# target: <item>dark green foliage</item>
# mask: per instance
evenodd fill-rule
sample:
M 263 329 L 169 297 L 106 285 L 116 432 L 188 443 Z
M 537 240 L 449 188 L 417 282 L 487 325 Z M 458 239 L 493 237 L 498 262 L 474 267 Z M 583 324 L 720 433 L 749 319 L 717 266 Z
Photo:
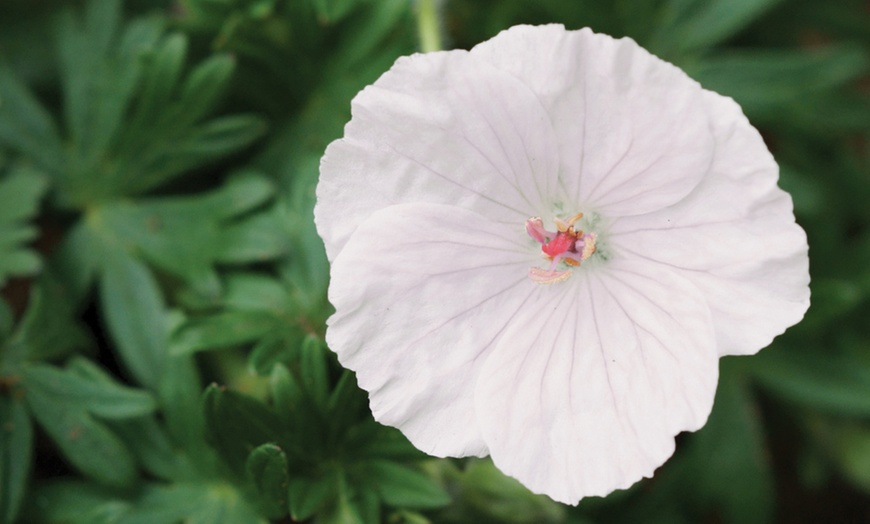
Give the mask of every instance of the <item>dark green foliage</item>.
M 487 0 L 442 2 L 446 46 L 469 48 L 512 24 L 555 22 L 633 38 L 712 89 L 735 98 L 762 134 L 782 167 L 781 185 L 790 192 L 811 247 L 813 305 L 805 320 L 756 357 L 724 359 L 715 408 L 703 430 L 679 438 L 676 454 L 650 481 L 572 509 L 530 492 L 484 459 L 429 459 L 396 430 L 376 424 L 352 373 L 341 369 L 324 344 L 329 267 L 311 218 L 320 156 L 350 118 L 350 99 L 403 55 L 417 51 L 415 2 L 363 0 L 87 0 L 83 2 L 8 0 L 0 3 L 0 392 L 0 523 L 254 523 L 304 521 L 317 523 L 532 522 L 552 523 L 859 522 L 870 520 L 870 323 L 870 168 L 867 145 L 870 134 L 870 18 L 861 0 L 820 3 L 812 0 Z
M 37 214 L 39 201 L 46 187 L 44 177 L 30 168 L 18 168 L 5 175 L 0 174 L 0 286 L 4 283 L 9 276 L 32 274 L 40 268 L 41 263 L 39 257 L 31 250 L 26 248 L 23 244 L 34 239 L 37 235 L 36 228 L 26 222 Z

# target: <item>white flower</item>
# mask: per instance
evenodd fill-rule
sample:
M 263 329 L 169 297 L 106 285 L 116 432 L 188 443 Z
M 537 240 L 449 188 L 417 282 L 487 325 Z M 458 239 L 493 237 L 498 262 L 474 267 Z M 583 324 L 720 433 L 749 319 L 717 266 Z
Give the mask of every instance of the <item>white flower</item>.
M 674 435 L 702 427 L 711 409 L 721 355 L 753 354 L 802 317 L 809 304 L 807 243 L 804 232 L 795 224 L 790 197 L 777 187 L 778 168 L 761 138 L 732 100 L 705 90 L 677 68 L 649 54 L 633 41 L 553 26 L 515 27 L 472 49 L 403 57 L 377 81 L 356 96 L 344 138 L 331 144 L 323 157 L 315 218 L 332 265 L 329 297 L 337 312 L 328 321 L 327 341 L 343 365 L 355 371 L 377 421 L 399 428 L 420 449 L 436 456 L 491 455 L 495 465 L 533 490 L 569 504 L 589 495 L 604 495 L 651 475 L 674 451 Z

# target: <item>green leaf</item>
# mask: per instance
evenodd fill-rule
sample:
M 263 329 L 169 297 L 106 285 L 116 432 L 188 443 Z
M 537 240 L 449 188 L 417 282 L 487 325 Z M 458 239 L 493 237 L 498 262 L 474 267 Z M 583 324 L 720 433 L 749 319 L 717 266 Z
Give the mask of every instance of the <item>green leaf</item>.
M 827 189 L 822 179 L 813 176 L 803 171 L 796 169 L 780 160 L 780 175 L 779 184 L 782 189 L 792 196 L 796 216 L 813 217 L 818 217 L 827 210 L 825 199 Z M 816 289 L 813 289 L 813 302 L 816 303 Z M 814 278 L 813 284 L 817 284 Z
M 45 375 L 38 370 L 35 374 L 25 375 L 26 393 L 26 400 L 34 417 L 58 446 L 69 462 L 87 476 L 103 484 L 115 486 L 129 486 L 134 480 L 137 474 L 134 458 L 123 442 L 102 423 L 97 421 L 76 402 L 68 402 L 64 391 L 56 389 L 55 384 L 45 380 Z
M 214 266 L 223 253 L 228 249 L 225 243 L 236 239 L 225 235 L 227 230 L 249 223 L 256 224 L 259 216 L 256 212 L 236 220 L 238 214 L 245 213 L 268 200 L 274 191 L 272 184 L 265 177 L 247 172 L 233 178 L 222 187 L 209 193 L 192 197 L 154 199 L 138 203 L 120 202 L 106 205 L 91 214 L 90 221 L 92 228 L 113 245 L 119 244 L 138 251 L 151 262 L 162 269 L 190 282 L 202 294 L 216 299 L 220 292 L 220 284 Z M 255 252 L 237 262 L 261 261 L 263 252 Z
M 173 147 L 170 154 L 183 158 L 187 156 L 192 157 L 188 162 L 192 165 L 203 164 L 239 150 L 249 145 L 262 136 L 266 130 L 265 122 L 262 118 L 254 115 L 242 114 L 215 118 L 204 123 L 193 130 L 189 138 Z
M 275 186 L 273 182 L 260 172 L 251 170 L 244 170 L 233 174 L 225 184 L 208 196 L 209 206 L 219 212 L 221 218 L 228 219 L 247 212 L 269 201 L 275 195 Z
M 0 287 L 11 276 L 19 276 L 35 273 L 41 266 L 40 258 L 32 251 L 22 245 L 36 237 L 38 233 L 36 228 L 27 223 L 37 214 L 40 200 L 47 187 L 45 177 L 33 169 L 19 168 L 0 178 Z
M 188 354 L 199 351 L 225 348 L 255 341 L 270 331 L 276 325 L 276 320 L 273 316 L 258 312 L 230 311 L 201 318 L 195 318 L 188 321 L 177 331 L 173 335 L 172 343 L 175 354 Z
M 32 423 L 22 402 L 0 395 L 0 521 L 7 523 L 15 522 L 20 507 L 26 493 L 28 476 L 31 469 L 31 464 L 33 449 L 33 438 Z
M 185 123 L 186 128 L 172 122 L 160 125 L 173 129 L 173 135 L 156 144 L 149 143 L 140 147 L 147 147 L 148 151 L 139 155 L 136 151 L 125 152 L 124 166 L 143 171 L 143 176 L 131 180 L 130 191 L 138 193 L 143 191 L 175 176 L 203 165 L 208 164 L 248 146 L 263 135 L 266 130 L 266 124 L 262 118 L 251 115 L 234 115 L 209 121 L 197 127 Z M 150 139 L 148 127 L 144 126 L 139 132 L 144 135 L 143 140 Z M 175 118 L 186 117 L 186 113 L 181 112 Z
M 210 490 L 207 496 L 184 521 L 190 524 L 223 524 L 227 522 L 232 522 L 258 524 L 268 524 L 268 520 L 257 513 L 255 509 L 250 506 L 241 493 L 229 486 L 221 486 Z M 145 520 L 141 524 L 148 524 L 154 520 Z
M 85 482 L 54 482 L 37 491 L 38 521 L 50 523 L 101 524 L 153 524 L 157 523 L 214 524 L 231 523 L 264 524 L 268 521 L 255 512 L 237 489 L 228 484 L 217 481 L 188 482 L 160 485 L 156 484 L 146 485 L 134 491 L 123 492 L 103 490 Z
M 818 331 L 843 317 L 862 305 L 867 296 L 867 292 L 856 279 L 834 278 L 814 278 L 811 285 L 813 304 L 807 315 L 806 320 L 800 327 L 811 331 Z
M 169 104 L 173 93 L 181 77 L 187 51 L 187 40 L 185 36 L 180 34 L 173 34 L 166 37 L 149 53 L 143 55 L 143 79 L 137 105 L 135 109 L 132 126 L 140 125 L 153 120 L 154 116 L 160 114 L 163 107 Z
M 5 342 L 11 335 L 14 322 L 14 313 L 4 299 L 0 296 L 0 343 Z
M 250 397 L 211 385 L 206 389 L 204 397 L 204 409 L 208 435 L 217 450 L 232 468 L 242 473 L 248 456 L 256 447 L 266 443 L 275 443 L 278 439 L 279 422 L 274 412 L 266 405 Z
M 337 498 L 332 505 L 322 510 L 318 516 L 318 521 L 328 524 L 364 524 L 362 517 L 356 504 L 356 498 L 352 489 L 348 484 L 345 477 L 341 471 L 337 471 Z
M 154 415 L 136 418 L 112 421 L 109 424 L 112 430 L 119 435 L 135 455 L 140 466 L 146 471 L 157 478 L 168 480 L 184 478 L 184 469 L 189 467 L 175 451 L 176 444 L 171 441 L 166 431 Z
M 197 66 L 183 80 L 182 75 L 187 47 L 185 36 L 176 34 L 163 37 L 166 18 L 159 16 L 143 17 L 122 25 L 119 0 L 91 0 L 83 18 L 68 10 L 61 19 L 58 34 L 65 112 L 69 143 L 52 163 L 51 174 L 58 175 L 57 203 L 62 207 L 87 208 L 151 189 L 174 177 L 234 152 L 258 139 L 265 130 L 264 119 L 250 115 L 230 115 L 203 121 L 213 111 L 229 83 L 235 60 L 227 55 L 213 56 Z M 31 148 L 33 158 L 38 156 L 38 149 Z M 0 118 L 0 141 L 3 133 Z
M 359 453 L 363 456 L 378 459 L 385 459 L 398 462 L 405 461 L 418 461 L 427 457 L 413 445 L 399 430 L 391 427 L 376 425 L 377 431 L 375 437 L 368 440 L 360 450 Z
M 277 258 L 290 251 L 289 239 L 280 216 L 273 212 L 263 212 L 243 221 L 231 225 L 223 231 L 221 244 L 222 249 L 218 256 L 219 261 L 226 263 L 265 262 Z
M 450 504 L 451 498 L 444 489 L 428 476 L 420 472 L 393 462 L 385 461 L 371 461 L 366 470 L 385 503 L 391 506 L 399 508 L 436 508 Z
M 169 485 L 149 486 L 135 502 L 134 506 L 121 522 L 127 524 L 173 523 L 181 522 L 188 524 L 221 524 L 225 523 L 254 524 L 266 524 L 266 519 L 256 513 L 236 488 L 231 485 L 217 481 L 191 483 L 178 483 Z
M 94 406 L 94 401 L 89 401 L 83 407 L 94 414 L 106 418 L 114 418 L 109 423 L 110 428 L 117 433 L 138 458 L 139 464 L 151 474 L 167 480 L 175 478 L 179 469 L 186 466 L 174 452 L 174 446 L 167 434 L 154 416 L 137 416 L 138 413 L 127 413 L 121 418 L 113 417 L 89 408 Z M 115 379 L 95 364 L 79 357 L 71 360 L 68 365 L 68 369 L 81 377 L 102 385 L 109 389 L 118 388 Z M 153 404 L 151 396 L 145 392 L 138 392 L 129 388 L 125 388 L 145 396 Z M 125 403 L 122 399 L 119 403 Z
M 170 357 L 167 361 L 167 369 L 163 375 L 158 393 L 167 430 L 175 441 L 189 454 L 206 461 L 213 459 L 211 450 L 203 444 L 205 437 L 205 419 L 202 407 L 202 385 L 195 361 L 186 355 L 179 357 Z
M 196 513 L 206 502 L 209 486 L 204 483 L 179 482 L 165 485 L 148 485 L 134 502 L 121 522 L 125 524 L 146 524 L 162 522 L 171 523 L 186 522 L 185 519 Z
M 104 258 L 100 292 L 102 310 L 111 333 L 117 344 L 117 350 L 127 368 L 140 383 L 152 389 L 156 389 L 166 365 L 167 353 L 167 330 L 164 317 L 165 309 L 161 295 L 153 276 L 143 264 L 120 250 L 107 250 Z
M 825 450 L 827 455 L 832 457 L 840 473 L 852 485 L 862 490 L 866 493 L 870 493 L 870 429 L 864 424 L 854 421 L 836 424 L 826 423 L 816 420 L 813 429 L 818 435 L 821 441 L 818 446 Z
M 235 67 L 235 60 L 227 55 L 216 55 L 199 64 L 190 74 L 183 85 L 177 106 L 183 109 L 184 117 L 191 123 L 203 117 L 213 107 L 215 103 L 222 95 L 224 90 L 227 86 Z
M 870 365 L 866 362 L 836 354 L 819 354 L 771 348 L 754 357 L 751 372 L 761 386 L 783 399 L 820 410 L 855 416 L 870 416 L 870 395 L 866 394 L 870 389 Z
M 271 515 L 276 518 L 285 515 L 288 510 L 288 497 L 289 483 L 288 464 L 286 455 L 281 448 L 273 444 L 264 444 L 254 449 L 248 457 L 246 463 L 246 468 L 248 475 L 268 505 Z
M 45 271 L 37 280 L 31 292 L 29 304 L 16 333 L 15 340 L 20 346 L 21 350 L 20 358 L 32 360 L 47 360 L 57 358 L 71 352 L 89 346 L 89 337 L 76 320 L 76 313 L 71 303 L 68 291 L 50 271 Z
M 224 296 L 221 302 L 225 309 L 216 313 L 192 317 L 178 328 L 173 336 L 173 344 L 177 351 L 187 352 L 226 347 L 240 344 L 257 342 L 249 358 L 249 365 L 261 375 L 267 375 L 274 363 L 287 361 L 298 353 L 298 348 L 305 335 L 294 302 L 281 282 L 267 276 L 243 273 L 230 275 L 226 280 Z M 199 308 L 213 306 L 207 302 L 204 306 L 194 305 Z
M 346 430 L 345 426 L 351 421 L 361 420 L 361 414 L 367 414 L 368 399 L 365 393 L 358 387 L 355 375 L 350 370 L 343 370 L 341 377 L 329 396 L 326 409 L 328 415 L 327 419 L 335 433 L 339 434 Z
M 304 340 L 301 350 L 300 374 L 303 388 L 309 397 L 318 408 L 326 409 L 330 387 L 327 372 L 327 364 L 325 358 L 325 347 L 323 341 L 318 337 L 311 335 Z
M 67 288 L 70 302 L 74 305 L 82 304 L 96 279 L 98 270 L 102 264 L 101 249 L 101 242 L 95 231 L 84 221 L 79 221 L 66 235 L 49 261 L 52 271 Z
M 265 337 L 256 344 L 249 355 L 248 362 L 249 367 L 255 371 L 258 375 L 269 375 L 275 366 L 289 361 L 294 358 L 298 353 L 297 346 L 292 341 L 288 341 L 286 337 Z M 298 338 L 302 339 L 301 329 Z
M 57 47 L 60 60 L 64 99 L 65 121 L 75 147 L 72 155 L 79 166 L 90 166 L 94 164 L 116 135 L 123 120 L 124 113 L 134 91 L 139 65 L 138 60 L 113 60 L 117 35 L 120 29 L 121 17 L 120 0 L 90 0 L 87 5 L 83 18 L 66 10 L 60 18 Z
M 471 459 L 461 473 L 451 465 L 447 471 L 459 481 L 461 497 L 460 503 L 471 508 L 477 513 L 493 521 L 517 524 L 528 522 L 550 523 L 561 522 L 565 519 L 565 507 L 542 495 L 533 494 L 517 480 L 507 476 L 497 469 L 489 459 Z
M 762 121 L 777 121 L 788 117 L 788 112 L 805 104 L 807 97 L 837 88 L 865 73 L 870 65 L 870 56 L 863 48 L 843 45 L 823 48 L 811 51 L 801 50 L 764 50 L 734 51 L 707 58 L 687 71 L 706 88 L 734 98 L 739 102 L 750 119 Z
M 298 477 L 294 477 L 290 480 L 288 493 L 290 514 L 293 519 L 299 521 L 310 518 L 327 505 L 328 501 L 337 499 L 335 477 L 330 475 L 326 475 L 313 479 Z
M 95 484 L 79 480 L 64 480 L 37 485 L 33 499 L 34 521 L 49 524 L 116 524 L 123 521 L 130 509 L 131 503 L 120 498 L 114 493 Z
M 664 22 L 657 24 L 658 33 L 654 40 L 653 49 L 662 51 L 666 54 L 673 52 L 684 52 L 712 46 L 722 41 L 743 29 L 753 21 L 784 0 L 671 0 L 663 6 Z
M 359 0 L 310 0 L 315 7 L 318 18 L 320 22 L 325 24 L 332 23 L 339 21 L 346 16 L 356 7 L 362 2 Z
M 50 172 L 57 170 L 62 164 L 63 153 L 55 123 L 48 112 L 6 66 L 0 64 L 0 142 L 20 153 L 33 159 L 37 165 Z
M 76 369 L 61 370 L 52 366 L 40 364 L 31 364 L 24 369 L 22 375 L 25 386 L 28 390 L 34 389 L 47 398 L 55 398 L 69 409 L 88 412 L 99 417 L 117 419 L 136 417 L 150 413 L 156 409 L 154 398 L 146 392 L 119 385 L 113 381 L 93 364 L 83 360 L 78 361 L 77 366 L 87 368 L 87 373 L 103 375 L 106 379 L 94 380 L 93 376 L 88 376 Z
M 718 507 L 726 522 L 737 524 L 770 522 L 773 516 L 774 482 L 771 464 L 766 452 L 760 415 L 753 399 L 747 378 L 737 366 L 737 356 L 722 360 L 720 378 L 713 411 L 705 427 L 694 435 L 689 446 L 693 486 L 692 491 L 697 494 L 702 505 L 713 505 Z
M 293 412 L 304 400 L 303 393 L 296 380 L 287 368 L 280 363 L 275 365 L 272 369 L 270 377 L 270 383 L 273 404 L 278 415 Z
M 354 505 L 363 523 L 378 523 L 382 522 L 381 513 L 381 502 L 379 494 L 373 487 L 356 485 L 355 496 L 353 499 Z
M 251 311 L 290 313 L 293 304 L 290 297 L 282 283 L 275 279 L 264 275 L 249 273 L 239 273 L 228 276 L 226 283 L 226 289 L 224 299 L 224 303 L 228 308 Z

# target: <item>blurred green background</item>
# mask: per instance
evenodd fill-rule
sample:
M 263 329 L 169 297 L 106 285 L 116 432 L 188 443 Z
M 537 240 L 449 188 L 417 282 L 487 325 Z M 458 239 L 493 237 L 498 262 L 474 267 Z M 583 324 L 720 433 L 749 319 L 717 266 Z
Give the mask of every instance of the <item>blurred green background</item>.
M 4 0 L 0 5 L 0 439 L 0 522 L 105 523 L 407 522 L 736 523 L 870 522 L 870 161 L 870 2 L 858 0 L 461 0 L 437 3 L 444 48 L 468 48 L 514 24 L 556 22 L 635 39 L 655 54 L 680 66 L 709 89 L 734 97 L 761 132 L 781 166 L 781 185 L 793 195 L 796 214 L 810 239 L 813 304 L 806 318 L 756 357 L 725 358 L 714 412 L 703 431 L 679 436 L 677 452 L 654 476 L 625 491 L 566 507 L 532 494 L 482 460 L 436 460 L 420 454 L 395 430 L 375 424 L 351 373 L 342 370 L 323 343 L 328 267 L 311 218 L 319 159 L 327 143 L 341 135 L 353 95 L 388 69 L 397 57 L 420 49 L 418 3 L 408 0 L 239 0 L 115 1 Z

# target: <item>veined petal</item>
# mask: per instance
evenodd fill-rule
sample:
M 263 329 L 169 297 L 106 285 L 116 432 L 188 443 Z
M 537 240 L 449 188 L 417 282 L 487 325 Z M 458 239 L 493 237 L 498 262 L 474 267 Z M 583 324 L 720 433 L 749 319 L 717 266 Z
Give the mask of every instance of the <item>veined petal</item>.
M 562 25 L 516 26 L 473 48 L 471 54 L 517 77 L 536 93 L 547 110 L 559 141 L 560 153 L 559 181 L 569 201 L 609 216 L 635 215 L 656 210 L 679 201 L 695 187 L 708 168 L 712 158 L 713 142 L 703 104 L 701 87 L 678 68 L 650 54 L 629 38 L 617 39 L 588 30 L 566 31 Z
M 331 143 L 322 160 L 315 220 L 332 261 L 360 223 L 375 210 L 392 204 L 418 202 L 449 203 L 484 214 L 491 222 L 520 223 L 544 210 L 544 198 L 552 193 L 549 183 L 557 181 L 558 155 L 556 138 L 544 108 L 528 87 L 514 77 L 460 50 L 400 58 L 376 83 L 360 92 L 352 103 L 353 118 L 346 127 L 344 138 Z
M 451 206 L 427 204 L 400 204 L 376 212 L 362 223 L 333 262 L 329 298 L 337 312 L 328 320 L 327 342 L 344 366 L 355 371 L 360 387 L 368 391 L 372 412 L 379 422 L 400 428 L 417 448 L 437 456 L 485 455 L 488 449 L 480 436 L 473 404 L 473 385 L 488 354 L 536 286 L 525 275 L 535 258 L 520 222 L 512 229 L 491 222 L 477 213 Z
M 808 246 L 804 231 L 795 223 L 790 196 L 777 187 L 778 168 L 759 134 L 748 122 L 736 102 L 707 91 L 706 100 L 717 143 L 714 160 L 703 181 L 692 194 L 673 206 L 650 214 L 619 219 L 611 226 L 610 244 L 625 256 L 645 260 L 679 272 L 702 291 L 711 309 L 721 355 L 754 353 L 770 344 L 773 338 L 801 319 L 809 306 Z
M 628 487 L 642 477 L 647 477 L 673 453 L 675 435 L 684 430 L 696 430 L 705 422 L 712 405 L 718 374 L 714 336 L 706 303 L 695 286 L 672 272 L 631 261 L 615 261 L 604 271 L 579 273 L 568 287 L 540 286 L 506 329 L 480 372 L 474 396 L 481 430 L 495 465 L 533 490 L 562 502 L 576 504 L 580 498 Z

